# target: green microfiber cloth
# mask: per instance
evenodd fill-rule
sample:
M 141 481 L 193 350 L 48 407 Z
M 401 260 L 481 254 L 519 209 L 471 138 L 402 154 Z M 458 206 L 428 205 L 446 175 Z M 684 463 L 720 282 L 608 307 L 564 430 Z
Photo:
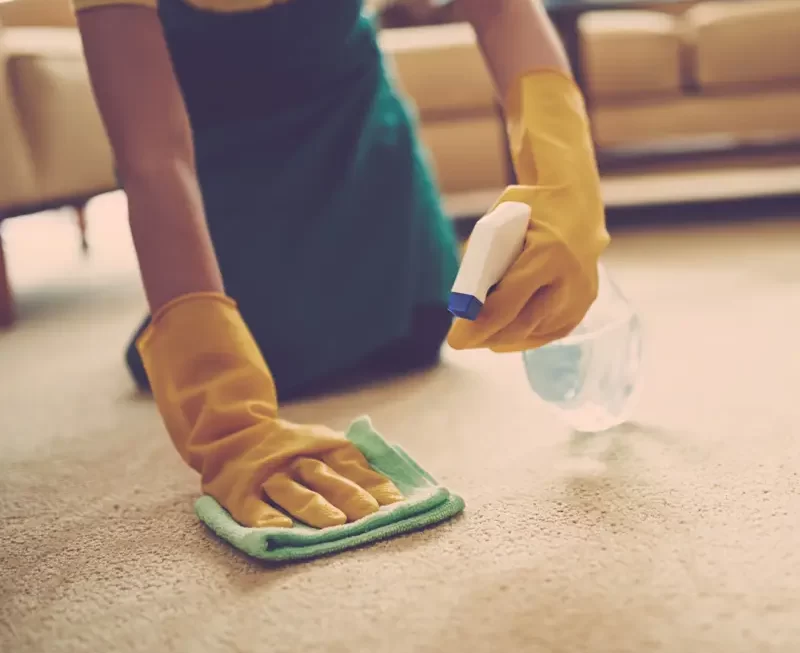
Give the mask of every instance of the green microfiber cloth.
M 374 469 L 391 479 L 408 500 L 381 508 L 379 512 L 352 523 L 323 529 L 316 529 L 297 523 L 291 528 L 250 528 L 239 525 L 214 498 L 205 495 L 196 500 L 195 511 L 199 518 L 217 535 L 244 553 L 258 559 L 277 562 L 305 560 L 343 551 L 438 524 L 462 512 L 465 506 L 464 501 L 440 485 L 405 452 L 398 446 L 391 446 L 375 431 L 368 417 L 361 417 L 350 425 L 345 436 L 360 449 Z

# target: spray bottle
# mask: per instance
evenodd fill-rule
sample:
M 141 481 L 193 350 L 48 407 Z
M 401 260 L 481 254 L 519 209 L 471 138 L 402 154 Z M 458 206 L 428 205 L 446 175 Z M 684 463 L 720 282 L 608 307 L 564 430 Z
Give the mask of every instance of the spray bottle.
M 628 419 L 640 390 L 642 351 L 642 326 L 638 314 L 610 277 L 604 265 L 600 262 L 598 296 L 581 323 L 567 336 L 541 347 L 522 352 L 522 357 L 529 384 L 535 395 L 574 429 L 581 432 L 599 432 L 618 426 Z M 478 317 L 487 297 L 522 251 L 532 209 L 525 203 L 503 202 L 478 221 L 473 230 L 450 295 L 449 311 L 457 317 L 473 321 Z

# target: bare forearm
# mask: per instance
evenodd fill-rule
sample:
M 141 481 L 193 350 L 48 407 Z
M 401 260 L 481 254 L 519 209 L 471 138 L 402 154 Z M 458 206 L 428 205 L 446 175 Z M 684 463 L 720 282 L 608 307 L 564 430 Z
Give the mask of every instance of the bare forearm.
M 458 0 L 464 16 L 472 25 L 500 97 L 505 99 L 511 86 L 520 75 L 535 70 L 545 69 L 558 70 L 566 74 L 571 74 L 569 63 L 563 47 L 550 19 L 539 0 Z
M 174 74 L 157 12 L 152 7 L 109 5 L 79 12 L 78 21 L 95 96 L 108 133 L 129 203 L 130 223 L 147 299 L 153 312 L 172 299 L 190 292 L 222 291 L 222 282 L 206 224 L 203 205 L 194 166 L 194 146 L 188 117 Z
M 194 171 L 186 164 L 179 161 L 165 161 L 144 172 L 131 174 L 124 181 L 129 204 L 130 226 L 145 291 L 150 308 L 154 312 L 172 299 L 190 292 L 223 292 L 223 284 L 206 223 L 199 186 Z

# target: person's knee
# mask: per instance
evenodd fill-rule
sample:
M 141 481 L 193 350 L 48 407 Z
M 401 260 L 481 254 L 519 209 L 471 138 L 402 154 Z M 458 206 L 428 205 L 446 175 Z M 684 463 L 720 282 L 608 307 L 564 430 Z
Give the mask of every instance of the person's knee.
M 438 360 L 440 352 L 452 324 L 452 316 L 445 305 L 423 305 L 416 310 L 412 322 L 410 338 L 413 349 L 417 351 L 422 359 L 428 358 L 432 362 Z

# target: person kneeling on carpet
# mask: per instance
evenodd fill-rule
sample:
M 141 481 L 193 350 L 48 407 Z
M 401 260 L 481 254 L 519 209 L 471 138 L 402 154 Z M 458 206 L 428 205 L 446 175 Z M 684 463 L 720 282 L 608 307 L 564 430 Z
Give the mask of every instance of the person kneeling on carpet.
M 596 263 L 608 240 L 586 109 L 550 20 L 537 0 L 457 0 L 474 31 L 505 108 L 518 186 L 508 188 L 500 198 L 528 202 L 533 209 L 527 245 L 476 321 L 450 320 L 446 301 L 458 267 L 456 239 L 442 208 L 412 114 L 390 79 L 378 46 L 375 23 L 357 0 L 74 0 L 92 84 L 129 203 L 130 225 L 151 316 L 137 333 L 127 359 L 139 384 L 151 390 L 170 437 L 184 461 L 200 474 L 203 489 L 245 527 L 292 526 L 292 519 L 318 529 L 353 522 L 405 498 L 395 485 L 368 464 L 362 452 L 341 434 L 323 426 L 290 423 L 279 416 L 278 402 L 320 392 L 340 379 L 357 375 L 386 375 L 435 364 L 445 337 L 453 348 L 526 349 L 562 336 L 579 323 L 597 293 Z

